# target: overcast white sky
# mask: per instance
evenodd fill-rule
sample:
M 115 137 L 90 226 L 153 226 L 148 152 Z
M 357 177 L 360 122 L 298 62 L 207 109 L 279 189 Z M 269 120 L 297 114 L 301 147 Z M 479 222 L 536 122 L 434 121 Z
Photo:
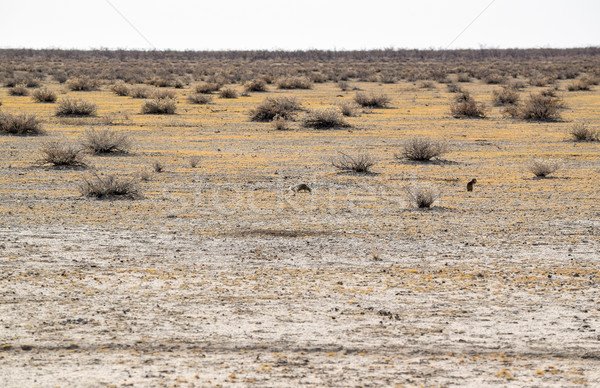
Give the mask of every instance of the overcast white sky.
M 200 1 L 178 0 L 0 0 L 0 48 L 101 48 L 201 50 L 238 49 L 312 49 L 431 48 L 446 48 L 492 0 L 417 0 L 411 1 L 357 0 L 220 0 Z M 496 0 L 449 48 L 497 47 L 502 48 L 600 46 L 600 0 Z M 145 39 L 109 5 L 113 4 Z

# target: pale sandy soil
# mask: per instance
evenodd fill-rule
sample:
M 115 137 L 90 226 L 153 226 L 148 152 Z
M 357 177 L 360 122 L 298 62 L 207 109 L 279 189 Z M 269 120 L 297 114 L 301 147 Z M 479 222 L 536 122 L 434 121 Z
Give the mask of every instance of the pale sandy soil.
M 113 128 L 131 133 L 137 145 L 134 155 L 87 158 L 97 170 L 134 174 L 158 160 L 167 168 L 143 184 L 144 198 L 134 201 L 100 201 L 82 198 L 76 188 L 83 172 L 33 167 L 39 146 L 50 137 L 75 143 L 94 119 L 60 120 L 52 117 L 52 106 L 34 104 L 26 99 L 3 95 L 3 111 L 40 112 L 50 135 L 37 138 L 0 136 L 0 385 L 8 387 L 39 386 L 348 386 L 600 386 L 600 188 L 599 145 L 568 142 L 565 131 L 572 120 L 582 119 L 597 125 L 600 120 L 599 90 L 566 94 L 565 123 L 526 123 L 505 119 L 495 107 L 487 120 L 457 120 L 447 116 L 450 96 L 440 84 L 435 90 L 419 90 L 411 84 L 384 85 L 360 84 L 360 88 L 382 90 L 393 96 L 392 107 L 349 119 L 352 130 L 317 131 L 297 128 L 289 132 L 273 132 L 267 123 L 249 123 L 246 112 L 271 93 L 230 100 L 217 99 L 208 108 L 189 105 L 181 94 L 178 116 L 139 116 L 140 100 L 111 96 L 108 92 L 70 93 L 99 103 L 101 115 L 111 111 L 129 115 L 127 123 Z M 444 163 L 414 164 L 394 159 L 399 143 L 412 135 L 425 135 L 446 139 L 451 146 Z M 340 150 L 351 152 L 363 149 L 379 160 L 372 175 L 337 174 L 328 161 Z M 402 189 L 416 182 L 436 184 L 442 196 L 431 211 L 410 209 Z M 307 106 L 325 105 L 354 96 L 325 83 L 310 91 L 291 91 Z M 563 167 L 551 179 L 534 179 L 525 166 L 532 157 L 560 159 Z M 474 84 L 469 86 L 481 100 L 489 99 L 493 86 Z M 314 189 L 311 194 L 295 194 L 288 188 L 304 181 Z M 479 183 L 471 194 L 463 186 L 474 176 Z M 191 169 L 186 159 L 199 155 L 201 166 Z

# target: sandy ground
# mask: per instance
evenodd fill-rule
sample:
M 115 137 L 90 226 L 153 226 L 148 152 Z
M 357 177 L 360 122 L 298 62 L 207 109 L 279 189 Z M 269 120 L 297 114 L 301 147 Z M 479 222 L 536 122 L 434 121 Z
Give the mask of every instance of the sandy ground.
M 3 96 L 3 111 L 41 112 L 49 135 L 37 138 L 0 136 L 0 386 L 298 386 L 600 386 L 600 209 L 600 166 L 598 145 L 566 141 L 565 130 L 573 119 L 600 122 L 599 90 L 564 94 L 568 107 L 563 123 L 539 124 L 507 120 L 494 108 L 487 120 L 458 120 L 448 117 L 449 93 L 439 84 L 435 90 L 421 90 L 410 84 L 384 85 L 360 84 L 361 89 L 378 88 L 393 96 L 392 108 L 374 111 L 349 119 L 351 130 L 317 131 L 297 128 L 288 132 L 273 132 L 268 124 L 248 122 L 247 111 L 275 91 L 198 107 L 182 101 L 175 117 L 138 115 L 141 101 L 102 92 L 70 93 L 99 103 L 101 116 L 111 111 L 127 119 L 113 128 L 131 133 L 137 145 L 132 155 L 87 158 L 95 169 L 132 175 L 160 160 L 167 168 L 142 185 L 144 198 L 134 201 L 100 201 L 82 198 L 76 188 L 83 171 L 33 167 L 39 146 L 49 138 L 75 142 L 96 119 L 60 120 L 52 116 L 52 106 L 35 104 L 24 98 Z M 452 149 L 441 162 L 422 165 L 394 159 L 403 138 L 424 134 L 447 140 Z M 378 161 L 371 175 L 338 174 L 328 161 L 339 152 L 369 151 Z M 442 195 L 432 210 L 411 210 L 402 190 L 418 181 L 437 185 Z M 352 96 L 324 83 L 310 91 L 291 91 L 307 106 L 327 105 Z M 562 169 L 549 179 L 533 179 L 525 164 L 535 156 L 562 160 Z M 482 101 L 489 97 L 492 86 L 476 84 L 469 86 Z M 293 193 L 289 188 L 304 181 L 313 188 L 312 193 Z M 474 176 L 479 180 L 474 192 L 468 194 L 463 186 Z M 198 168 L 188 166 L 189 156 L 201 157 Z

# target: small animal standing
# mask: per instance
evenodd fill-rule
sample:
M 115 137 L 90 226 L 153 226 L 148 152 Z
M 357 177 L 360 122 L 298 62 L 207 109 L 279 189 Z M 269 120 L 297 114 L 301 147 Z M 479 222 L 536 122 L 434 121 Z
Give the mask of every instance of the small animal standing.
M 306 184 L 302 183 L 294 187 L 293 190 L 294 191 L 298 193 L 301 192 L 306 192 L 310 193 L 312 191 L 310 187 Z
M 478 182 L 477 181 L 476 179 L 473 179 L 467 183 L 467 191 L 471 192 L 472 190 L 473 192 L 474 184 Z

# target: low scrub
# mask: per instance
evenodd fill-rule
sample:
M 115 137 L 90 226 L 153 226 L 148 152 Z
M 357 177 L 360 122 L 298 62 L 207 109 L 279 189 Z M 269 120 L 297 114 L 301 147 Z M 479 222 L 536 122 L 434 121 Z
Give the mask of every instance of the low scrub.
M 375 160 L 369 155 L 365 153 L 360 153 L 356 155 L 352 156 L 342 152 L 340 152 L 338 157 L 332 159 L 332 165 L 339 170 L 344 172 L 363 173 L 371 173 L 370 168 L 376 164 Z
M 343 102 L 342 102 L 337 105 L 339 108 L 342 114 L 343 115 L 347 117 L 355 117 L 360 116 L 360 114 L 359 105 L 354 102 L 349 101 L 345 101 Z
M 390 103 L 390 99 L 387 95 L 383 94 L 378 94 L 370 93 L 372 94 L 361 93 L 357 93 L 355 97 L 355 102 L 361 106 L 369 108 L 384 108 Z
M 174 91 L 168 90 L 154 90 L 151 94 L 151 98 L 154 99 L 168 99 L 166 98 L 174 99 L 176 98 L 176 94 Z
M 239 97 L 238 93 L 235 89 L 231 88 L 225 88 L 220 91 L 219 96 L 221 98 L 230 99 L 234 99 Z
M 141 111 L 144 114 L 174 114 L 176 111 L 176 100 L 172 98 L 158 98 L 156 99 L 148 100 L 144 101 Z
M 492 101 L 495 106 L 499 106 L 516 105 L 519 100 L 519 94 L 517 90 L 511 87 L 504 86 L 501 90 L 494 90 L 492 94 Z
M 303 119 L 302 125 L 307 128 L 322 129 L 349 127 L 349 125 L 344 121 L 343 116 L 339 108 L 335 107 L 330 107 L 328 108 L 322 108 L 310 110 Z
M 277 116 L 273 119 L 272 123 L 273 129 L 282 131 L 283 130 L 288 130 L 289 128 L 289 121 L 282 117 Z
M 558 97 L 548 96 L 541 94 L 531 94 L 524 104 L 520 106 L 508 108 L 505 112 L 511 117 L 529 121 L 543 121 L 548 122 L 561 120 L 560 109 L 563 107 L 562 102 Z
M 45 88 L 40 88 L 33 91 L 32 96 L 33 101 L 43 103 L 51 103 L 56 102 L 57 98 L 57 94 L 53 91 L 49 89 L 44 87 Z
M 83 177 L 79 187 L 81 194 L 86 197 L 91 197 L 99 199 L 136 199 L 141 197 L 141 193 L 138 184 L 134 179 L 122 177 L 113 174 L 109 174 L 105 176 L 101 176 L 96 173 L 89 177 Z
M 529 172 L 530 170 L 536 177 L 540 178 L 544 178 L 553 173 L 557 171 L 561 166 L 560 162 L 555 161 L 547 160 L 536 159 L 530 162 L 529 168 Z
M 263 79 L 255 79 L 248 82 L 244 85 L 244 88 L 246 92 L 262 92 L 267 91 L 267 85 L 265 80 Z
M 221 84 L 204 82 L 197 85 L 196 85 L 195 89 L 196 93 L 207 94 L 209 94 L 217 91 L 221 88 Z
M 450 108 L 452 116 L 456 118 L 486 118 L 486 109 L 484 104 L 476 102 L 475 100 L 468 92 L 464 91 L 457 96 L 454 103 L 451 104 Z
M 41 156 L 37 163 L 39 165 L 50 165 L 54 167 L 70 168 L 85 167 L 87 166 L 83 158 L 82 149 L 70 145 L 66 145 L 56 141 L 55 141 L 44 144 L 40 150 Z
M 132 146 L 132 142 L 130 138 L 127 134 L 108 129 L 98 130 L 91 128 L 86 130 L 83 136 L 82 145 L 86 150 L 94 154 L 105 154 L 116 153 L 125 154 L 129 152 Z
M 111 91 L 118 96 L 129 96 L 130 91 L 130 87 L 124 82 L 123 81 L 119 81 L 111 86 Z
M 295 97 L 286 97 L 283 96 L 279 97 L 268 97 L 258 106 L 254 109 L 250 111 L 251 121 L 271 121 L 276 117 L 280 117 L 286 119 L 293 119 L 294 113 L 302 109 Z
M 447 150 L 446 144 L 442 142 L 436 141 L 426 137 L 416 137 L 408 140 L 404 143 L 402 151 L 400 154 L 394 155 L 399 159 L 406 159 L 412 161 L 424 162 L 429 161 L 433 158 L 443 155 Z
M 439 197 L 439 191 L 434 187 L 430 185 L 422 184 L 407 187 L 405 190 L 408 200 L 411 205 L 421 209 L 426 208 L 430 208 L 436 201 Z
M 312 89 L 312 83 L 310 79 L 306 77 L 300 76 L 293 76 L 291 77 L 286 77 L 282 78 L 277 81 L 277 87 L 280 89 Z
M 67 86 L 70 90 L 75 91 L 89 91 L 96 90 L 99 85 L 98 81 L 90 78 L 84 77 L 78 77 L 67 80 Z
M 69 116 L 94 116 L 97 111 L 97 107 L 95 104 L 79 99 L 72 99 L 67 98 L 60 100 L 56 108 L 55 115 L 60 117 Z
M 137 87 L 132 87 L 129 91 L 128 95 L 133 98 L 138 99 L 142 99 L 149 98 L 152 93 L 151 89 L 149 87 L 141 86 L 135 86 Z
M 569 129 L 569 133 L 575 141 L 583 141 L 587 142 L 600 141 L 600 130 L 591 128 L 585 123 L 576 123 Z
M 568 91 L 589 91 L 590 89 L 590 82 L 586 79 L 578 79 L 580 80 L 575 80 L 568 85 L 567 88 Z
M 23 84 L 18 84 L 13 87 L 9 89 L 9 94 L 13 96 L 25 96 L 29 95 L 29 91 L 27 88 L 26 84 L 22 83 Z
M 24 115 L 26 114 L 17 115 L 9 114 L 0 112 L 0 134 L 15 135 L 39 135 L 44 133 L 44 132 L 41 126 L 41 122 L 37 119 L 35 115 Z
M 209 104 L 212 100 L 212 96 L 206 94 L 196 93 L 188 96 L 188 101 L 194 104 L 201 104 L 201 105 L 205 104 Z

